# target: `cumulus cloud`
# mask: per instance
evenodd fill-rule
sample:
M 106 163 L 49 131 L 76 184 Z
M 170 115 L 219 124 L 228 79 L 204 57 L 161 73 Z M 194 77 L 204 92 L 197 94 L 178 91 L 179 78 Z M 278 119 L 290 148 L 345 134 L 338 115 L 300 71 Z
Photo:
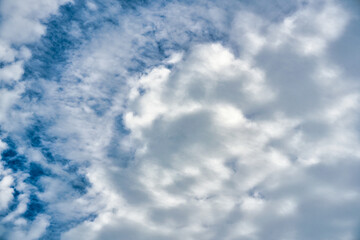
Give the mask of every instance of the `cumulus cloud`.
M 5 212 L 3 226 L 11 226 L 12 231 L 0 230 L 1 235 L 10 239 L 29 238 L 94 239 L 320 239 L 357 239 L 359 196 L 356 171 L 360 155 L 358 133 L 359 88 L 357 71 L 346 62 L 339 62 L 345 39 L 356 39 L 349 31 L 357 21 L 350 6 L 357 4 L 335 1 L 284 1 L 245 3 L 234 1 L 201 1 L 190 3 L 181 1 L 135 4 L 114 2 L 102 3 L 97 1 L 75 2 L 60 14 L 73 16 L 73 11 L 84 19 L 63 20 L 66 33 L 56 35 L 59 39 L 76 42 L 66 51 L 57 51 L 66 61 L 55 61 L 41 66 L 41 50 L 35 48 L 37 56 L 31 58 L 31 47 L 23 45 L 22 50 L 11 46 L 38 41 L 46 32 L 46 23 L 39 21 L 55 13 L 63 1 L 39 1 L 31 10 L 15 2 L 4 2 L 4 9 L 13 9 L 14 15 L 7 15 L 0 32 L 4 44 L 0 45 L 0 59 L 5 63 L 0 72 L 1 89 L 0 122 L 4 131 L 1 144 L 2 164 L 0 210 Z M 28 74 L 28 69 L 46 66 L 57 76 L 47 79 Z M 27 31 L 10 31 L 8 26 L 25 25 L 36 22 Z M 53 36 L 45 41 L 61 42 Z M 21 168 L 21 159 L 26 157 L 26 164 Z M 10 162 L 19 164 L 18 168 L 11 168 Z M 93 23 L 101 18 L 101 26 Z
M 193 44 L 184 56 L 180 51 L 162 65 L 150 69 L 137 80 L 132 81 L 126 108 L 120 120 L 127 133 L 119 143 L 121 150 L 136 149 L 128 168 L 123 168 L 119 160 L 95 164 L 89 171 L 89 177 L 105 195 L 105 207 L 94 221 L 85 223 L 63 235 L 63 239 L 75 239 L 87 233 L 90 239 L 112 238 L 116 236 L 138 239 L 314 239 L 353 239 L 358 222 L 357 215 L 345 214 L 347 207 L 357 209 L 358 192 L 355 184 L 346 185 L 342 180 L 328 181 L 330 169 L 337 169 L 337 176 L 340 180 L 349 174 L 349 166 L 357 165 L 359 143 L 354 129 L 357 122 L 357 89 L 352 82 L 342 78 L 341 68 L 327 58 L 328 47 L 341 36 L 349 19 L 345 10 L 336 2 L 324 2 L 306 5 L 278 22 L 270 21 L 254 13 L 241 11 L 235 15 L 231 36 L 235 45 L 235 50 L 220 43 Z M 237 49 L 241 50 L 237 57 Z

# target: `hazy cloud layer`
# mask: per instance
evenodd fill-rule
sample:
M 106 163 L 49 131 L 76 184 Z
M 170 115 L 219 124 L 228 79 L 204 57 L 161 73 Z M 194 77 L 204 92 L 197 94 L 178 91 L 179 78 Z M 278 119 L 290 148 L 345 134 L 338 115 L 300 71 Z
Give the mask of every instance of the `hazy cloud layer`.
M 2 0 L 1 4 L 0 43 L 0 148 L 1 154 L 0 177 L 0 239 L 200 239 L 260 239 L 277 239 L 356 240 L 359 236 L 360 193 L 358 171 L 360 167 L 359 128 L 359 72 L 356 65 L 359 54 L 359 3 L 351 1 L 197 1 L 193 3 L 186 1 L 38 1 L 27 2 Z

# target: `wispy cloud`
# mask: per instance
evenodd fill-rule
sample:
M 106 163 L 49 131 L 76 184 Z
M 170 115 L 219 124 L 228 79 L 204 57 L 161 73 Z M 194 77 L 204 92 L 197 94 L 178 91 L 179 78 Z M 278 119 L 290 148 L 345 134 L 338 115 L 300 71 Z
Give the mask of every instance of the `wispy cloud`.
M 3 0 L 0 30 L 0 113 L 1 141 L 0 206 L 1 222 L 0 235 L 6 239 L 253 239 L 352 239 L 357 238 L 359 198 L 356 170 L 359 166 L 358 112 L 359 98 L 358 72 L 354 66 L 358 54 L 347 57 L 351 48 L 356 53 L 358 22 L 355 10 L 358 4 L 351 1 L 259 1 L 252 3 L 233 1 L 199 1 L 192 3 L 185 1 L 106 1 L 35 1 L 30 4 Z

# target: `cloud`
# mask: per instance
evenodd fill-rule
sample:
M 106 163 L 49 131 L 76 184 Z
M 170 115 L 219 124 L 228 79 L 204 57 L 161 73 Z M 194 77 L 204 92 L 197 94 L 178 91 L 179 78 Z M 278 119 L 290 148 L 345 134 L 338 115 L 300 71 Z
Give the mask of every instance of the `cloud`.
M 11 232 L 8 237 L 10 239 L 19 239 L 24 238 L 33 240 L 35 239 L 39 239 L 44 233 L 49 224 L 47 219 L 48 217 L 43 215 L 39 215 L 34 221 L 30 229 L 26 232 L 19 230 L 13 229 L 16 231 Z
M 151 68 L 137 80 L 131 82 L 131 87 L 122 120 L 126 134 L 119 143 L 122 151 L 136 148 L 134 156 L 126 169 L 116 160 L 95 163 L 88 173 L 89 178 L 104 194 L 104 208 L 95 220 L 86 222 L 64 234 L 62 239 L 75 239 L 87 232 L 90 239 L 110 239 L 115 236 L 132 237 L 136 239 L 151 239 L 154 233 L 160 234 L 155 238 L 180 239 L 329 239 L 351 239 L 359 219 L 344 208 L 337 210 L 341 205 L 356 209 L 357 189 L 353 184 L 327 182 L 327 177 L 336 175 L 341 179 L 349 173 L 349 166 L 357 163 L 359 142 L 353 131 L 357 121 L 356 111 L 358 94 L 351 81 L 340 80 L 342 75 L 335 70 L 340 67 L 327 58 L 326 54 L 331 43 L 341 36 L 349 19 L 346 12 L 337 3 L 325 3 L 321 4 L 310 3 L 279 22 L 270 22 L 256 14 L 240 12 L 234 21 L 233 36 L 241 36 L 241 30 L 248 34 L 241 38 L 233 37 L 235 46 L 234 51 L 220 43 L 193 44 L 183 57 L 173 61 L 164 60 L 166 64 Z M 245 47 L 241 55 L 235 55 L 237 46 Z M 340 18 L 334 28 L 330 29 L 328 24 Z M 132 235 L 134 226 L 138 227 L 137 235 Z M 319 173 L 337 169 L 337 173 Z M 315 211 L 318 224 L 313 222 Z M 310 24 L 308 19 L 314 19 L 315 24 Z M 128 226 L 126 233 L 121 226 Z
M 45 233 L 49 223 L 49 216 L 45 214 L 37 216 L 36 212 L 41 212 L 43 208 L 41 201 L 36 198 L 34 182 L 32 182 L 38 173 L 28 161 L 24 153 L 24 149 L 16 139 L 23 138 L 23 131 L 29 123 L 28 119 L 31 113 L 18 111 L 23 107 L 22 96 L 26 88 L 26 83 L 22 81 L 25 70 L 24 63 L 30 59 L 32 54 L 29 45 L 39 40 L 46 33 L 46 27 L 44 22 L 51 14 L 56 14 L 59 6 L 70 1 L 32 1 L 28 2 L 18 1 L 5 1 L 0 2 L 1 15 L 0 34 L 0 135 L 1 140 L 0 143 L 1 162 L 0 166 L 1 172 L 0 188 L 1 196 L 0 205 L 1 217 L 0 238 L 5 239 L 38 239 Z
M 358 121 L 359 98 L 356 69 L 343 59 L 344 42 L 354 43 L 356 38 L 349 29 L 356 29 L 356 20 L 347 6 L 337 1 L 285 1 L 246 3 L 231 1 L 199 1 L 193 4 L 182 1 L 126 4 L 122 2 L 77 1 L 57 11 L 62 1 L 40 1 L 31 8 L 15 1 L 2 3 L 5 9 L 13 11 L 14 15 L 4 14 L 5 19 L 1 28 L 0 59 L 3 63 L 0 73 L 1 83 L 0 110 L 2 165 L 0 206 L 5 216 L 1 223 L 10 230 L 0 229 L 0 235 L 8 239 L 49 239 L 53 238 L 72 239 L 285 239 L 354 239 L 359 221 L 357 214 L 359 193 L 356 181 L 359 154 Z M 43 21 L 53 15 L 51 23 Z M 13 30 L 19 25 L 24 31 Z
M 7 208 L 10 201 L 12 200 L 13 196 L 13 189 L 10 187 L 13 182 L 13 180 L 11 176 L 8 175 L 4 177 L 3 178 L 0 183 L 1 188 L 0 192 L 1 191 L 0 209 L 2 210 Z
M 1 12 L 3 20 L 0 29 L 0 35 L 2 39 L 12 44 L 21 44 L 36 41 L 46 32 L 46 28 L 43 24 L 39 21 L 46 18 L 51 14 L 55 14 L 59 6 L 70 1 L 66 0 L 53 0 L 51 1 L 29 1 L 25 3 L 21 1 L 1 1 Z

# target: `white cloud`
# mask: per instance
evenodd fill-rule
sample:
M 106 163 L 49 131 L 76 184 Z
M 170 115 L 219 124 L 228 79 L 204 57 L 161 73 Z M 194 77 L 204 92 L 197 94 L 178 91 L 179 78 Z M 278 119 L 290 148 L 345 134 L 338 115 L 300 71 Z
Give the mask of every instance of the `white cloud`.
M 0 13 L 1 17 L 0 30 L 0 82 L 1 86 L 0 93 L 0 116 L 1 138 L 5 138 L 10 135 L 22 138 L 21 134 L 27 126 L 28 122 L 27 119 L 32 113 L 27 111 L 23 112 L 14 109 L 14 104 L 18 106 L 23 104 L 21 98 L 27 84 L 23 81 L 18 81 L 23 77 L 24 71 L 24 63 L 30 59 L 32 54 L 27 44 L 31 44 L 39 40 L 46 33 L 46 27 L 44 23 L 49 16 L 57 13 L 59 6 L 69 2 L 60 0 L 30 1 L 5 0 L 0 2 Z M 7 227 L 0 229 L 0 238 L 9 239 L 39 239 L 45 232 L 49 224 L 49 218 L 46 214 L 37 216 L 34 221 L 26 220 L 22 215 L 27 212 L 30 192 L 33 190 L 26 180 L 29 174 L 25 172 L 18 172 L 10 170 L 12 164 L 16 165 L 16 163 L 6 162 L 10 159 L 2 159 L 0 178 L 0 208 L 2 216 L 0 224 Z M 0 152 L 12 147 L 2 142 L 0 142 Z M 20 154 L 24 151 L 24 146 L 17 149 Z M 9 208 L 11 203 L 16 205 L 10 206 L 15 209 Z M 9 164 L 10 168 L 2 165 Z
M 37 41 L 45 33 L 46 27 L 41 22 L 51 15 L 56 13 L 59 5 L 71 2 L 67 0 L 35 1 L 21 1 L 5 0 L 0 3 L 1 14 L 2 20 L 0 26 L 0 60 L 8 64 L 0 68 L 0 82 L 16 86 L 12 89 L 1 88 L 0 103 L 0 123 L 9 131 L 20 126 L 10 126 L 15 124 L 12 114 L 9 112 L 12 107 L 20 97 L 24 89 L 24 83 L 16 83 L 22 76 L 24 72 L 23 66 L 24 60 L 28 60 L 31 56 L 30 50 L 24 45 Z
M 7 0 L 1 2 L 1 11 L 3 20 L 0 29 L 0 38 L 12 44 L 20 44 L 32 42 L 37 40 L 46 32 L 46 28 L 43 24 L 39 21 L 46 18 L 51 14 L 55 14 L 59 6 L 65 3 L 71 2 L 68 0 L 50 0 L 52 1 L 44 0 L 36 0 L 28 1 L 24 2 L 19 0 Z
M 356 186 L 359 151 L 358 129 L 359 87 L 348 79 L 344 70 L 327 56 L 332 43 L 341 37 L 351 19 L 339 3 L 335 1 L 310 2 L 306 6 L 296 2 L 297 8 L 276 19 L 267 17 L 277 15 L 269 12 L 261 15 L 244 4 L 200 1 L 191 5 L 170 2 L 159 8 L 156 4 L 141 8 L 136 14 L 126 13 L 114 20 L 115 25 L 105 24 L 72 53 L 59 82 L 36 79 L 36 83 L 44 89 L 41 101 L 34 105 L 26 105 L 28 113 L 15 113 L 11 111 L 12 104 L 18 101 L 23 89 L 22 82 L 12 91 L 0 89 L 0 122 L 6 129 L 14 131 L 21 128 L 27 116 L 33 112 L 42 118 L 51 120 L 51 125 L 43 132 L 48 138 L 57 139 L 47 144 L 51 151 L 80 165 L 80 170 L 92 182 L 84 196 L 69 196 L 69 187 L 63 180 L 43 176 L 39 182 L 44 191 L 36 195 L 48 204 L 47 213 L 30 223 L 20 216 L 26 209 L 30 192 L 24 191 L 18 208 L 7 216 L 4 222 L 15 222 L 19 227 L 10 235 L 10 239 L 22 238 L 37 239 L 47 230 L 52 213 L 65 222 L 80 218 L 90 213 L 97 213 L 96 219 L 85 221 L 62 235 L 64 239 L 200 239 L 339 239 L 353 236 L 359 222 L 355 213 L 359 208 L 359 194 Z M 31 9 L 16 2 L 3 2 L 5 10 L 13 9 L 15 15 L 8 15 L 0 32 L 4 43 L 0 47 L 0 59 L 9 63 L 0 73 L 4 82 L 18 81 L 22 74 L 22 63 L 32 55 L 24 48 L 20 51 L 10 48 L 11 44 L 22 44 L 37 40 L 46 30 L 39 20 L 55 13 L 60 1 L 41 1 Z M 53 173 L 70 180 L 75 177 L 57 165 L 49 165 L 37 150 L 23 148 L 23 153 L 33 161 L 51 169 Z M 5 194 L 0 204 L 5 209 L 12 196 L 9 175 L 1 185 Z M 94 14 L 101 5 L 89 1 L 86 5 Z M 12 30 L 17 25 L 28 28 L 23 32 Z M 256 6 L 271 8 L 268 3 L 259 1 Z M 164 48 L 162 53 L 154 51 L 155 47 Z M 117 5 L 111 11 L 120 11 L 121 7 Z M 16 175 L 21 185 L 23 175 Z
M 46 229 L 49 225 L 48 218 L 48 216 L 44 215 L 39 215 L 34 221 L 29 230 L 27 231 L 20 230 L 21 228 L 20 226 L 19 230 L 15 229 L 15 231 L 11 232 L 8 237 L 9 240 L 21 239 L 25 239 L 34 240 L 39 239 L 44 233 Z
M 0 60 L 6 62 L 10 62 L 14 61 L 16 55 L 15 50 L 10 47 L 6 42 L 1 41 L 0 44 Z
M 235 19 L 231 34 L 233 41 L 246 50 L 239 56 L 220 43 L 194 44 L 186 54 L 180 52 L 163 63 L 174 65 L 170 68 L 165 65 L 151 68 L 137 80 L 131 80 L 127 107 L 123 113 L 125 127 L 130 133 L 117 143 L 127 145 L 121 149 L 136 149 L 135 156 L 127 168 L 122 168 L 119 159 L 94 161 L 87 174 L 94 185 L 92 190 L 101 191 L 99 216 L 93 221 L 88 221 L 64 234 L 62 239 L 77 239 L 85 234 L 91 239 L 109 239 L 119 236 L 136 239 L 324 239 L 353 236 L 358 221 L 357 216 L 344 213 L 351 208 L 358 209 L 358 192 L 355 184 L 339 180 L 327 181 L 328 177 L 336 176 L 342 178 L 349 174 L 349 167 L 357 165 L 359 142 L 354 131 L 358 123 L 357 108 L 358 88 L 352 88 L 351 82 L 342 79 L 342 75 L 326 57 L 327 46 L 342 34 L 349 18 L 341 6 L 331 1 L 306 5 L 280 22 L 273 22 L 243 10 Z M 340 170 L 337 174 L 325 172 Z M 340 19 L 330 28 L 335 19 Z
M 5 175 L 0 182 L 0 210 L 8 209 L 7 208 L 9 203 L 13 198 L 13 188 L 11 188 L 11 186 L 13 182 L 13 178 L 11 176 L 7 175 Z
M 0 80 L 11 83 L 20 79 L 24 72 L 23 68 L 23 64 L 22 61 L 17 61 L 19 62 L 14 62 L 13 64 L 6 66 L 0 69 Z

